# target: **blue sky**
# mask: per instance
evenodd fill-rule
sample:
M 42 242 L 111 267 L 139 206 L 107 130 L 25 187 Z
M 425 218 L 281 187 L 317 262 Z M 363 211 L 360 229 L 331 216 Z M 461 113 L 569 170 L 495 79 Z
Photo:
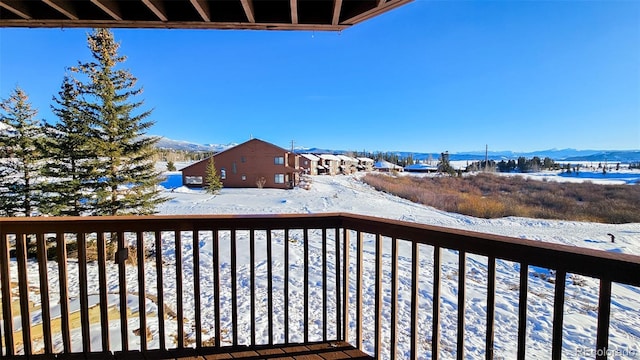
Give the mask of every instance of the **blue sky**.
M 457 152 L 483 150 L 486 143 L 491 150 L 533 151 L 554 148 L 599 149 L 640 149 L 640 1 L 493 1 L 436 2 L 419 0 L 341 32 L 293 32 L 193 30 L 113 30 L 129 69 L 144 89 L 142 98 L 156 123 L 148 133 L 200 143 L 227 143 L 247 141 L 251 135 L 288 148 L 293 139 L 297 146 L 370 151 Z M 6 98 L 17 85 L 27 92 L 41 119 L 56 121 L 50 110 L 52 96 L 58 92 L 66 67 L 91 59 L 86 43 L 87 29 L 4 29 L 0 29 L 0 98 Z

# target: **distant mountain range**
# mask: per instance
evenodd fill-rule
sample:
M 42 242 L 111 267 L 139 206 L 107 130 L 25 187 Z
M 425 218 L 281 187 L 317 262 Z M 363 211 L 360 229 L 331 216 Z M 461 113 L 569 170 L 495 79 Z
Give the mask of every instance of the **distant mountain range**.
M 164 149 L 179 150 L 183 151 L 206 152 L 218 152 L 227 149 L 238 144 L 233 143 L 227 144 L 199 144 L 191 142 L 185 141 L 175 140 L 169 139 L 165 137 L 161 137 L 156 146 L 159 148 Z
M 587 150 L 565 149 L 551 149 L 546 150 L 527 152 L 499 151 L 488 151 L 488 159 L 498 161 L 503 160 L 516 159 L 519 157 L 531 158 L 538 155 L 541 159 L 548 157 L 556 161 L 569 161 L 620 162 L 624 163 L 640 161 L 640 150 Z M 209 152 L 218 152 L 229 148 L 236 145 L 235 143 L 223 144 L 201 144 L 185 141 L 172 140 L 162 136 L 157 145 L 158 148 L 188 151 Z M 485 157 L 485 151 L 474 151 L 470 152 L 450 153 L 450 160 L 455 161 L 467 161 L 483 160 Z M 416 160 L 426 160 L 430 157 L 434 160 L 438 160 L 440 153 L 425 153 L 401 151 L 389 151 L 389 153 L 397 154 L 400 157 L 407 157 L 410 155 Z M 344 154 L 351 152 L 346 150 L 325 149 L 319 148 L 299 148 L 295 150 L 298 153 L 321 153 Z

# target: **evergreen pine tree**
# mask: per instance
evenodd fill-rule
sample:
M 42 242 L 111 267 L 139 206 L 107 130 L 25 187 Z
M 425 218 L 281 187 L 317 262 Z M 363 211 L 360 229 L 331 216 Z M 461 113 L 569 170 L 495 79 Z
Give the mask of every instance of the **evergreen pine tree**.
M 215 166 L 214 158 L 211 156 L 206 171 L 206 191 L 211 194 L 217 193 L 223 186 L 221 179 L 219 175 Z
M 42 179 L 39 172 L 42 158 L 38 150 L 37 142 L 42 141 L 42 127 L 40 121 L 36 120 L 37 110 L 33 109 L 28 101 L 28 97 L 22 89 L 16 87 L 8 98 L 0 103 L 0 107 L 3 112 L 0 116 L 0 216 L 31 216 L 38 208 Z
M 117 65 L 125 61 L 126 57 L 118 55 L 119 44 L 115 42 L 112 32 L 107 29 L 95 29 L 88 37 L 88 44 L 94 61 L 80 64 L 70 70 L 87 77 L 81 88 L 84 101 L 81 105 L 89 118 L 91 125 L 91 137 L 88 144 L 96 156 L 91 165 L 94 169 L 92 183 L 94 190 L 94 196 L 91 200 L 94 215 L 148 214 L 155 212 L 156 205 L 167 200 L 160 195 L 157 185 L 160 181 L 159 172 L 155 170 L 153 158 L 156 152 L 157 138 L 145 136 L 147 130 L 152 126 L 154 122 L 146 120 L 152 111 L 135 112 L 142 106 L 142 101 L 135 101 L 134 97 L 143 91 L 139 88 L 135 88 L 136 80 L 128 70 L 117 68 Z
M 440 160 L 438 164 L 438 170 L 439 172 L 446 173 L 450 175 L 455 175 L 455 169 L 450 165 L 449 154 L 448 152 L 443 152 L 445 153 L 441 153 Z
M 87 199 L 90 190 L 91 178 L 94 172 L 91 166 L 95 157 L 88 144 L 88 136 L 90 132 L 89 118 L 80 106 L 79 90 L 72 79 L 65 77 L 57 98 L 52 98 L 58 107 L 52 105 L 52 110 L 59 120 L 54 124 L 46 124 L 45 128 L 46 136 L 42 144 L 42 153 L 48 160 L 43 167 L 43 175 L 50 179 L 45 186 L 45 197 L 42 202 L 42 206 L 48 214 L 67 216 L 79 216 L 88 213 L 90 209 Z
M 175 171 L 177 170 L 175 165 L 173 161 L 171 160 L 170 159 L 167 163 L 166 168 L 167 166 L 167 171 Z

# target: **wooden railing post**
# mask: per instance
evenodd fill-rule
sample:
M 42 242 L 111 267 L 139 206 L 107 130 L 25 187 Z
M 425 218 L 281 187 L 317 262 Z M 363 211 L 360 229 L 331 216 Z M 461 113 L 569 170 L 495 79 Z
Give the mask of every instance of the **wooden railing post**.
M 40 233 L 36 234 L 37 240 L 37 253 L 39 272 L 40 298 L 41 302 L 42 320 L 44 351 L 47 355 L 53 353 L 50 307 L 47 305 L 50 303 L 49 294 L 49 282 L 47 260 L 47 243 L 44 234 Z
M 309 306 L 308 308 L 309 300 L 309 239 L 308 228 L 304 228 L 303 237 L 303 300 L 303 340 L 306 344 L 309 340 Z M 324 242 L 327 239 L 323 239 Z
M 374 277 L 375 285 L 374 312 L 375 315 L 374 320 L 375 324 L 374 331 L 374 357 L 378 358 L 382 358 L 382 235 L 378 234 L 377 233 L 375 242 L 376 246 L 375 253 L 375 273 Z
M 162 232 L 158 230 L 154 230 L 155 250 L 156 281 L 156 289 L 158 313 L 158 324 L 159 350 L 167 350 L 165 336 L 165 320 L 164 297 L 164 281 L 163 274 L 162 251 Z
M 272 230 L 267 230 L 266 235 L 267 268 L 267 281 L 268 311 L 268 344 L 272 346 L 274 342 L 273 329 L 273 266 L 272 243 Z
M 173 230 L 174 238 L 175 267 L 176 289 L 176 293 L 177 337 L 177 347 L 180 349 L 184 348 L 184 317 L 183 294 L 183 278 L 182 274 L 183 270 L 182 243 L 182 235 L 181 231 Z
M 136 244 L 138 287 L 138 308 L 139 318 L 140 350 L 143 351 L 147 351 L 148 347 L 146 333 L 147 326 L 146 317 L 146 295 L 145 272 L 145 256 L 144 233 L 139 230 L 136 234 Z
M 364 269 L 363 268 L 363 234 L 358 231 L 357 234 L 357 250 L 356 248 L 357 256 L 357 267 L 356 280 L 357 284 L 356 289 L 356 315 L 358 320 L 356 332 L 356 347 L 362 350 L 363 340 L 363 291 L 362 278 Z
M 27 270 L 26 266 L 27 256 L 27 234 L 17 234 L 16 239 L 18 274 L 18 282 L 20 301 L 20 315 L 22 328 L 23 346 L 24 353 L 27 357 L 32 355 L 31 322 L 31 318 L 29 308 L 29 286 L 27 276 Z
M 110 351 L 110 340 L 109 327 L 108 308 L 106 262 L 107 264 L 106 255 L 106 236 L 105 232 L 99 232 L 97 235 L 97 249 L 99 280 L 98 278 L 99 288 L 100 314 L 101 338 L 102 352 Z
M 82 233 L 76 233 L 78 265 L 79 281 L 80 310 L 81 320 L 82 342 L 83 352 L 91 352 L 90 321 L 89 322 L 88 289 L 87 262 L 86 235 L 83 231 Z
M 392 237 L 391 272 L 391 321 L 390 328 L 391 326 L 390 352 L 391 350 L 390 359 L 395 360 L 397 351 L 398 341 L 397 337 L 398 297 L 398 240 Z
M 59 282 L 60 296 L 61 324 L 61 332 L 62 334 L 64 353 L 71 353 L 70 325 L 69 314 L 69 298 L 68 283 L 67 260 L 67 255 L 65 235 L 63 232 L 58 232 L 56 236 L 57 238 L 57 254 Z
M 128 258 L 128 253 L 129 249 L 125 239 L 125 234 L 123 231 L 115 232 L 117 243 L 117 249 L 116 258 L 118 267 L 119 279 L 118 285 L 119 293 L 119 307 L 120 323 L 121 345 L 121 351 L 125 352 L 129 351 L 129 341 L 127 305 L 127 290 L 126 267 L 126 262 Z M 113 236 L 110 241 L 114 241 Z
M 520 264 L 519 287 L 519 300 L 518 321 L 517 360 L 525 360 L 526 346 L 526 336 L 527 314 L 528 281 L 528 263 L 522 262 Z
M 343 271 L 344 275 L 343 286 L 343 335 L 341 340 L 348 342 L 349 340 L 349 302 L 350 276 L 350 241 L 349 232 L 346 228 L 342 228 L 343 234 L 343 250 L 342 254 L 343 258 Z
M 487 279 L 487 305 L 486 328 L 485 351 L 485 359 L 490 360 L 494 359 L 494 328 L 495 306 L 495 290 L 496 268 L 496 258 L 491 256 L 487 260 L 488 264 Z
M 340 242 L 339 229 L 335 228 L 335 232 L 334 236 L 335 240 L 335 274 L 336 304 L 336 339 L 341 339 L 341 311 L 342 307 L 340 306 L 341 298 L 341 273 L 340 262 L 342 257 L 340 251 Z
M 563 326 L 564 306 L 565 292 L 566 270 L 562 269 L 557 269 L 556 273 L 554 299 L 553 325 L 552 332 L 552 360 L 560 360 L 562 356 Z
M 328 316 L 327 310 L 328 302 L 328 291 L 327 284 L 328 280 L 327 271 L 327 236 L 326 229 L 321 229 L 322 235 L 322 242 L 321 246 L 322 260 L 322 292 L 323 296 L 322 307 L 322 337 L 323 341 L 327 341 L 327 332 L 328 326 L 327 322 Z
M 611 304 L 611 290 L 612 284 L 609 279 L 600 279 L 599 299 L 598 310 L 597 334 L 596 347 L 596 360 L 606 360 L 607 358 L 608 341 L 609 333 L 610 312 Z
M 6 351 L 5 355 L 10 356 L 15 355 L 15 346 L 13 336 L 14 329 L 13 322 L 12 302 L 11 285 L 9 267 L 9 240 L 6 233 L 0 232 L 0 264 L 2 296 L 2 314 L 3 312 L 5 347 Z
M 458 289 L 458 301 L 457 305 L 458 309 L 457 324 L 457 350 L 456 352 L 458 360 L 463 360 L 465 351 L 464 344 L 465 322 L 465 303 L 466 297 L 465 288 L 466 266 L 466 252 L 462 250 L 459 250 Z

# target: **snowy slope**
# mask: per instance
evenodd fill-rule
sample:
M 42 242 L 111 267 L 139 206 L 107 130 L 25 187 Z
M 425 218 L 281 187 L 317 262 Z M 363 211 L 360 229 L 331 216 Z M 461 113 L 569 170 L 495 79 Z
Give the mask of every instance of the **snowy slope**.
M 377 191 L 352 176 L 314 176 L 311 190 L 296 189 L 292 190 L 264 189 L 222 189 L 218 195 L 210 195 L 198 190 L 180 188 L 169 194 L 173 199 L 157 208 L 160 214 L 261 214 L 346 212 L 414 222 L 438 226 L 482 232 L 522 238 L 580 246 L 610 251 L 616 249 L 625 253 L 640 255 L 640 224 L 624 224 L 620 225 L 521 218 L 483 219 L 442 211 Z M 609 243 L 607 233 L 616 234 L 616 244 Z
M 640 255 L 640 224 L 615 225 L 580 222 L 531 219 L 525 218 L 482 219 L 441 211 L 373 190 L 353 176 L 315 176 L 311 190 L 239 189 L 223 189 L 219 195 L 209 195 L 183 188 L 172 194 L 175 198 L 158 209 L 163 214 L 247 214 L 349 212 L 440 226 L 564 244 L 608 251 Z M 568 358 L 594 358 L 588 351 L 595 348 L 595 337 L 598 282 L 591 279 L 569 274 L 567 278 L 567 302 L 565 306 L 564 356 Z M 553 312 L 553 272 L 531 267 L 530 272 L 530 286 L 527 353 L 529 358 L 549 358 Z M 511 358 L 515 356 L 516 347 L 519 264 L 498 260 L 497 267 L 496 358 Z M 636 330 L 640 317 L 640 289 L 623 286 L 614 286 L 610 347 L 624 352 L 622 358 L 636 358 L 640 352 L 640 331 Z M 469 255 L 467 273 L 468 289 L 467 302 L 466 348 L 469 358 L 484 358 L 484 326 L 486 315 L 486 258 Z M 445 249 L 443 253 L 442 314 L 442 355 L 446 358 L 455 356 L 457 296 L 457 254 Z M 420 286 L 421 299 L 420 332 L 429 339 L 431 292 L 430 272 L 422 275 Z M 422 249 L 422 268 L 429 272 L 432 266 L 432 251 Z M 383 285 L 385 291 L 383 315 L 389 320 L 390 282 Z M 410 278 L 410 261 L 400 261 L 400 277 Z M 373 298 L 373 285 L 370 279 L 365 279 L 365 300 Z M 405 281 L 399 290 L 401 299 L 408 298 L 411 290 Z M 408 327 L 408 313 L 400 311 L 400 329 Z M 408 343 L 400 338 L 400 358 L 408 354 Z M 366 350 L 373 351 L 373 334 L 369 333 L 365 344 Z M 367 252 L 373 255 L 373 240 L 369 239 Z M 428 343 L 426 339 L 420 353 L 428 354 Z M 366 314 L 365 323 L 373 323 L 373 314 Z M 608 232 L 616 235 L 616 243 L 609 242 Z M 408 246 L 404 250 L 405 259 L 410 257 Z M 389 337 L 389 329 L 385 329 L 385 338 Z
M 224 189 L 217 195 L 181 188 L 166 193 L 174 199 L 158 207 L 160 214 L 255 214 L 349 212 L 434 225 L 586 247 L 608 251 L 640 255 L 640 224 L 615 225 L 516 218 L 486 220 L 444 212 L 376 191 L 352 176 L 315 176 L 311 190 L 243 189 Z M 595 346 L 596 315 L 598 299 L 598 281 L 568 274 L 566 292 L 563 357 L 569 359 L 593 359 Z M 286 305 L 282 296 L 284 267 L 283 251 L 285 240 L 282 232 L 273 232 L 274 333 L 276 342 L 283 341 L 283 308 L 289 307 L 291 342 L 302 341 L 303 233 L 293 230 L 290 241 L 290 301 Z M 264 342 L 268 333 L 266 312 L 266 233 L 256 232 L 256 305 L 259 316 L 255 325 L 249 315 L 249 277 L 248 232 L 238 231 L 238 281 L 239 343 L 249 343 L 250 327 L 255 326 L 259 342 Z M 553 273 L 546 269 L 530 267 L 527 330 L 527 359 L 550 359 L 553 310 Z M 496 268 L 495 358 L 515 358 L 517 329 L 519 264 L 498 260 Z M 609 348 L 620 352 L 614 359 L 638 359 L 640 355 L 640 289 L 614 284 L 613 291 Z M 467 256 L 467 286 L 465 340 L 466 358 L 475 359 L 484 358 L 484 327 L 486 316 L 486 257 Z M 455 358 L 458 266 L 458 254 L 446 249 L 442 251 L 441 328 L 441 359 Z M 423 246 L 420 255 L 419 308 L 420 359 L 429 358 L 432 293 L 432 249 Z M 320 231 L 310 231 L 309 284 L 311 293 L 310 340 L 320 340 L 322 332 L 322 249 L 318 241 Z M 231 339 L 230 236 L 228 232 L 220 235 L 220 256 L 223 345 Z M 193 258 L 191 235 L 186 233 L 182 241 L 185 321 L 185 336 L 188 344 L 194 339 Z M 164 285 L 165 305 L 175 310 L 175 243 L 171 233 L 163 235 Z M 365 238 L 365 272 L 363 301 L 370 306 L 364 311 L 364 324 L 374 324 L 372 304 L 375 293 L 373 279 L 365 274 L 374 274 L 374 238 Z M 157 292 L 155 284 L 155 264 L 151 261 L 145 265 L 148 300 L 146 306 L 151 349 L 158 347 L 157 307 L 152 298 Z M 399 249 L 399 303 L 406 304 L 411 295 L 411 246 L 401 242 Z M 200 277 L 203 325 L 212 328 L 214 321 L 213 305 L 214 297 L 212 273 L 208 271 Z M 391 289 L 389 258 L 383 259 L 383 316 L 387 325 L 383 328 L 384 359 L 388 358 Z M 398 359 L 409 355 L 409 308 L 399 310 L 398 327 L 400 333 Z M 211 234 L 201 233 L 199 239 L 200 269 L 210 269 L 213 261 Z M 138 293 L 135 267 L 127 270 L 127 296 L 130 312 L 138 312 Z M 110 263 L 108 285 L 109 305 L 117 307 L 118 279 L 116 266 Z M 79 306 L 77 265 L 69 265 L 71 307 L 76 310 Z M 136 316 L 129 319 L 129 346 L 134 349 L 139 348 L 139 339 L 132 331 L 140 327 Z M 176 346 L 176 320 L 169 317 L 166 324 L 168 347 Z M 109 328 L 113 351 L 120 348 L 119 321 L 113 320 Z M 374 334 L 367 325 L 364 332 L 364 349 L 372 352 Z M 100 350 L 100 328 L 92 328 L 92 350 Z M 81 332 L 72 330 L 72 348 L 81 351 Z M 333 314 L 335 285 L 329 281 L 329 314 Z M 330 251 L 327 263 L 329 273 L 335 273 L 335 257 Z M 97 268 L 91 262 L 88 267 L 90 283 L 97 278 Z M 30 283 L 38 283 L 37 265 L 31 264 Z M 355 251 L 352 251 L 350 277 L 355 280 Z M 335 329 L 335 319 L 329 315 L 329 337 Z M 50 276 L 53 295 L 57 292 L 56 276 Z M 354 302 L 355 284 L 350 282 L 350 302 Z M 616 234 L 616 243 L 610 243 L 607 233 Z M 49 263 L 51 275 L 57 273 L 56 264 Z M 210 329 L 202 338 L 211 341 L 213 335 Z M 56 335 L 54 341 L 59 351 L 62 339 Z M 391 248 L 387 239 L 383 244 L 386 254 Z M 89 294 L 98 294 L 98 287 L 90 287 Z M 329 250 L 333 245 L 334 238 L 329 231 Z M 354 305 L 350 307 L 350 319 L 355 319 Z M 32 318 L 36 324 L 41 321 L 37 312 Z M 97 302 L 96 296 L 90 296 L 90 305 Z M 354 333 L 354 321 L 349 332 Z M 15 275 L 16 264 L 11 264 Z

